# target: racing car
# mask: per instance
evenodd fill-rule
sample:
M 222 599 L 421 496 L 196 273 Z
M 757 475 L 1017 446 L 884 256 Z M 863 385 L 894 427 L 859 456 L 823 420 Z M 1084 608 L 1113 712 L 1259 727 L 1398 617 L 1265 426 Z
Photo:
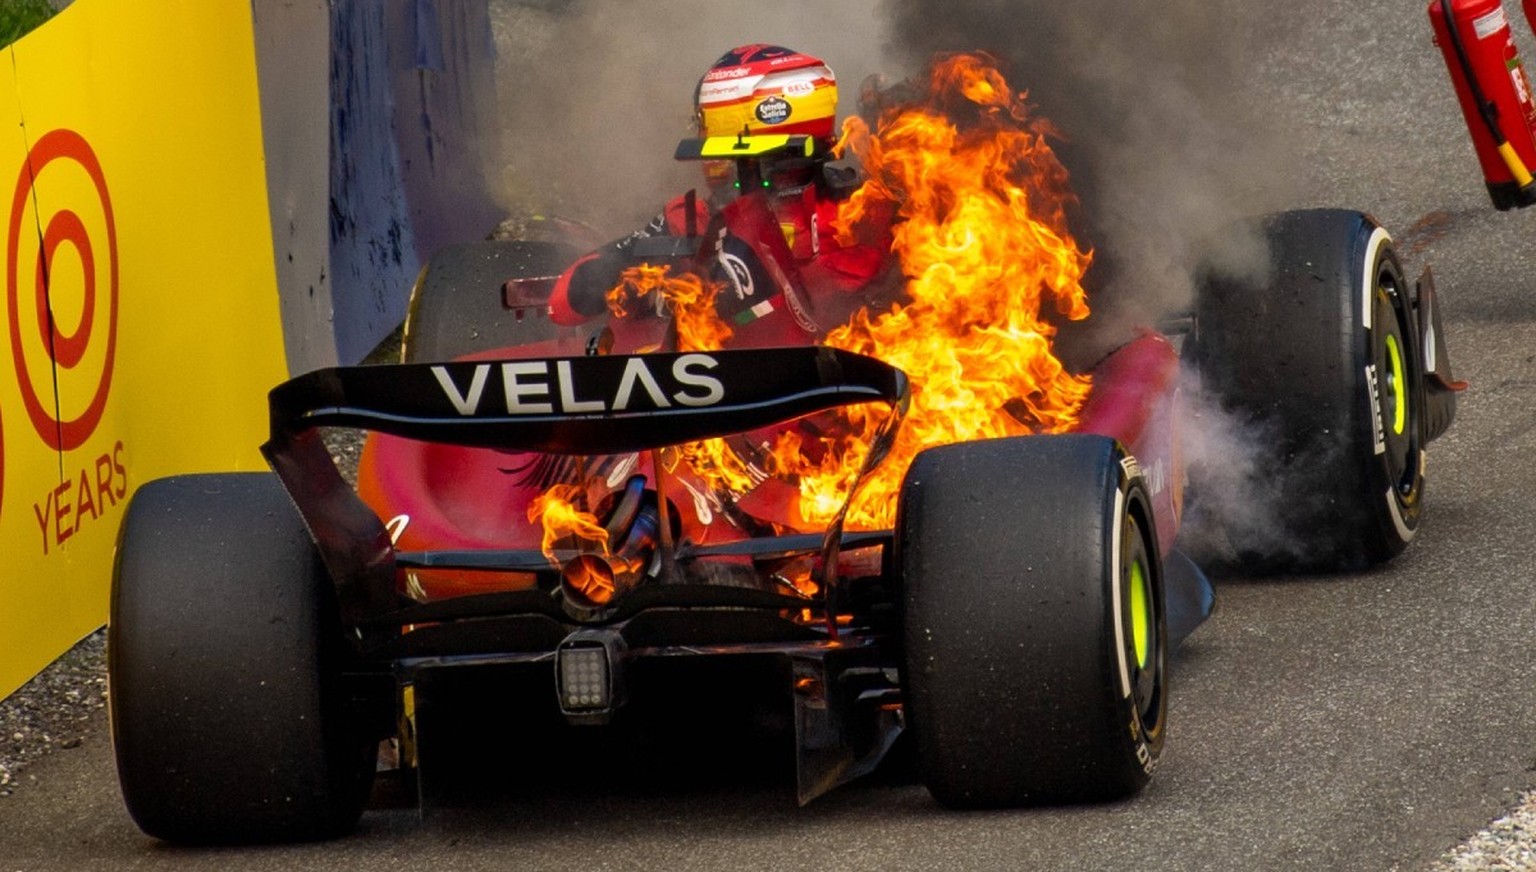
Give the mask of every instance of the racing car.
M 1351 568 L 1391 558 L 1410 542 L 1423 514 L 1424 446 L 1450 426 L 1455 397 L 1431 275 L 1409 285 L 1384 229 L 1359 212 L 1308 209 L 1261 220 L 1273 267 L 1265 278 L 1212 273 L 1188 317 L 1134 334 L 1091 365 L 1093 388 L 1071 432 L 956 442 L 920 451 L 902 474 L 893 523 L 872 528 L 847 522 L 861 485 L 886 462 L 915 388 L 905 371 L 873 357 L 824 346 L 691 350 L 676 348 L 677 326 L 661 316 L 643 336 L 553 326 L 538 314 L 539 288 L 581 249 L 561 240 L 485 242 L 451 248 L 428 265 L 414 290 L 402 363 L 326 368 L 288 380 L 270 392 L 269 473 L 188 474 L 145 483 L 127 507 L 114 576 L 109 644 L 113 736 L 123 794 L 132 817 L 152 837 L 193 844 L 333 838 L 352 829 L 367 806 L 381 742 L 398 749 L 400 767 L 427 775 L 432 765 L 419 692 L 437 675 L 493 664 L 523 671 L 545 689 L 524 704 L 555 711 L 574 728 L 600 730 L 624 716 L 637 670 L 699 662 L 776 664 L 791 702 L 798 800 L 804 803 L 873 769 L 907 732 L 924 785 L 945 807 L 988 808 L 1112 800 L 1135 795 L 1151 778 L 1168 739 L 1169 653 L 1212 612 L 1212 585 L 1179 544 L 1185 484 L 1181 369 L 1188 369 L 1236 415 L 1260 422 L 1272 438 L 1275 485 L 1287 496 L 1286 522 L 1317 544 L 1293 569 Z M 814 529 L 757 476 L 738 492 L 701 483 L 684 448 L 711 439 L 746 446 L 855 406 L 874 410 L 874 436 L 837 508 Z M 338 426 L 370 433 L 354 485 L 336 466 L 321 432 Z M 529 502 L 562 484 L 573 524 L 550 527 Z

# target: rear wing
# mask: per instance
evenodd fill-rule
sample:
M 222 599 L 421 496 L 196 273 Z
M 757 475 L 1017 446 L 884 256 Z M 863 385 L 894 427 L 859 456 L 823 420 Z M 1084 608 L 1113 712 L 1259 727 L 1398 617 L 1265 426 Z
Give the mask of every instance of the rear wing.
M 877 360 L 828 347 L 500 360 L 330 368 L 300 375 L 270 392 L 271 446 L 280 446 L 298 431 L 324 426 L 357 427 L 410 438 L 472 446 L 571 454 L 615 453 L 638 451 L 755 429 L 837 406 L 876 401 L 894 405 L 908 392 L 904 373 Z
M 865 463 L 865 472 L 883 460 L 910 399 L 904 372 L 872 358 L 824 347 L 531 359 L 509 359 L 326 368 L 291 379 L 269 392 L 270 437 L 261 450 L 297 506 L 336 585 L 345 622 L 359 627 L 396 609 L 394 552 L 385 526 L 342 477 L 316 428 L 350 426 L 409 438 L 468 446 L 568 454 L 610 454 L 640 451 L 756 429 L 843 405 L 884 401 L 892 410 Z M 841 538 L 841 514 L 828 531 L 829 549 Z

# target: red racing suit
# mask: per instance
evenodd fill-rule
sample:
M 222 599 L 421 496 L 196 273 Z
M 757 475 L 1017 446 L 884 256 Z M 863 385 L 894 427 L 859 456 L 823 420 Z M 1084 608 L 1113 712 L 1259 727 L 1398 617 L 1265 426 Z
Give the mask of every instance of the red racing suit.
M 839 242 L 835 224 L 839 205 L 853 191 L 853 171 L 820 164 L 808 184 L 776 191 L 745 194 L 717 207 L 690 193 L 673 199 L 646 227 L 580 258 L 559 276 L 549 302 L 550 319 L 562 325 L 580 324 L 608 312 L 606 298 L 625 268 L 651 260 L 671 242 L 673 256 L 685 256 L 722 287 L 716 299 L 716 311 L 734 332 L 727 347 L 797 346 L 815 343 L 862 306 L 882 299 L 901 286 L 899 273 L 893 267 L 888 216 L 860 223 L 860 238 L 848 244 Z

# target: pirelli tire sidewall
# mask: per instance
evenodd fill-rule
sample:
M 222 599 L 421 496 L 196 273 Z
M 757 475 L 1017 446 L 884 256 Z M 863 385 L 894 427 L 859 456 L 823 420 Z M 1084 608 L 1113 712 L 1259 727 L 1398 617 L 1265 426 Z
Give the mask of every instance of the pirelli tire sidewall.
M 1424 413 L 1426 400 L 1423 354 L 1407 279 L 1386 230 L 1373 226 L 1363 262 L 1369 265 L 1362 293 L 1362 313 L 1369 312 L 1370 321 L 1361 331 L 1365 338 L 1365 358 L 1371 374 L 1366 380 L 1367 419 L 1375 461 L 1371 465 L 1371 491 L 1379 500 L 1380 510 L 1372 513 L 1377 521 L 1379 538 L 1368 546 L 1367 558 L 1377 562 L 1399 554 L 1416 535 L 1421 518 L 1424 487 L 1426 430 Z
M 1154 519 L 1138 467 L 1113 439 L 1075 434 L 990 440 L 931 449 L 918 455 L 907 473 L 899 503 L 894 562 L 902 585 L 905 706 L 923 780 L 938 802 L 954 808 L 1000 807 L 1114 800 L 1132 795 L 1148 783 L 1167 737 L 1166 610 Z
M 1130 774 L 1128 782 L 1137 790 L 1150 778 L 1160 758 L 1166 737 L 1168 693 L 1167 674 L 1168 641 L 1166 592 L 1151 499 L 1139 466 L 1130 455 L 1122 453 L 1119 459 L 1120 473 L 1113 516 L 1122 529 L 1109 554 L 1118 564 L 1113 578 L 1106 580 L 1115 585 L 1108 620 L 1119 623 L 1120 631 L 1116 640 L 1118 678 L 1124 679 L 1118 691 L 1122 706 L 1128 706 L 1130 750 L 1141 772 Z

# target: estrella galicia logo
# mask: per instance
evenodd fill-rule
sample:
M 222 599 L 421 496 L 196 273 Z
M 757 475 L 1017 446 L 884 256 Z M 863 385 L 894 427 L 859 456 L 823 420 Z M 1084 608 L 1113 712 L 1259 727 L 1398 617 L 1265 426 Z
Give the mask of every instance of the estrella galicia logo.
M 755 108 L 755 114 L 759 121 L 771 125 L 779 124 L 787 120 L 791 114 L 791 105 L 781 97 L 773 96 L 760 101 Z

